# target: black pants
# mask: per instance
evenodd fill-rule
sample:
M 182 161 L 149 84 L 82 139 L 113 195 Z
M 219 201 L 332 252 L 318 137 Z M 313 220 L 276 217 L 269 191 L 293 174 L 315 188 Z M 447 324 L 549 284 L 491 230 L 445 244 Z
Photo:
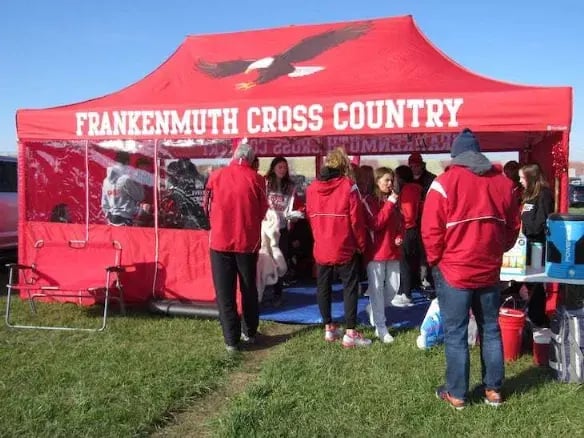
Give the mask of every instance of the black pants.
M 546 305 L 547 297 L 544 285 L 541 283 L 528 283 L 514 282 L 506 289 L 506 294 L 515 296 L 519 296 L 519 291 L 524 284 L 527 289 L 530 297 L 527 305 L 528 309 L 527 313 L 529 318 L 534 325 L 538 327 L 545 327 L 549 326 L 549 321 L 546 312 Z
M 431 288 L 434 289 L 434 281 L 432 273 L 432 268 L 428 265 L 427 257 L 424 245 L 420 234 L 419 238 L 420 260 L 420 284 L 425 279 L 429 283 Z
M 404 235 L 402 244 L 400 250 L 400 281 L 399 294 L 404 294 L 409 298 L 411 298 L 412 289 L 418 287 L 420 283 L 420 270 L 421 248 L 419 228 L 415 227 L 406 230 Z
M 288 258 L 289 254 L 289 233 L 287 228 L 280 229 L 279 248 L 282 253 L 286 263 L 290 263 Z M 283 280 L 281 276 L 273 287 L 273 294 L 274 298 L 281 298 L 283 293 Z
M 317 301 L 324 325 L 332 322 L 331 310 L 332 302 L 332 287 L 333 277 L 335 273 L 339 276 L 343 285 L 343 293 L 345 320 L 347 329 L 354 329 L 356 325 L 357 306 L 358 298 L 359 270 L 359 265 L 357 256 L 355 255 L 350 262 L 340 265 L 321 265 L 317 264 Z
M 242 326 L 237 310 L 236 299 L 236 280 L 238 277 L 242 296 L 243 330 L 249 336 L 255 336 L 259 323 L 259 316 L 258 295 L 256 283 L 256 275 L 257 253 L 243 253 L 223 252 L 211 250 L 210 255 L 212 273 L 221 324 L 226 345 L 235 346 L 240 342 Z
M 550 326 L 546 313 L 546 294 L 544 285 L 541 283 L 525 283 L 530 293 L 530 297 L 528 305 L 528 317 L 535 326 L 542 327 Z

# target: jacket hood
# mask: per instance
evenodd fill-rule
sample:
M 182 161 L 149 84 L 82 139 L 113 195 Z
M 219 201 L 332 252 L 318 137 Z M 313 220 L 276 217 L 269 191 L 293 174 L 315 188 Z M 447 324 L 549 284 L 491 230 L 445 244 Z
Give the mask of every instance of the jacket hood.
M 106 171 L 106 180 L 114 185 L 118 178 L 124 174 L 124 170 L 122 165 L 113 165 L 115 166 L 108 167 Z
M 331 195 L 342 182 L 346 178 L 343 178 L 339 170 L 337 169 L 326 167 L 322 167 L 318 180 L 314 182 L 316 188 L 319 193 L 325 196 Z
M 340 177 L 341 173 L 339 169 L 328 167 L 326 166 L 321 169 L 318 179 L 322 181 L 327 181 L 331 179 Z
M 483 175 L 492 170 L 493 166 L 489 159 L 486 156 L 479 152 L 473 151 L 465 151 L 453 158 L 451 164 L 454 165 L 468 168 L 472 172 L 478 175 Z

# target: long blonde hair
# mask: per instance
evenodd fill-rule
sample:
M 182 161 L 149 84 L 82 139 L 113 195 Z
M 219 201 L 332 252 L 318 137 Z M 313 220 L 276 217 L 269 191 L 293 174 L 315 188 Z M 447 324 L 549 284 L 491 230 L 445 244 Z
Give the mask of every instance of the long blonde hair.
M 522 166 L 520 170 L 524 175 L 526 182 L 526 186 L 523 192 L 522 198 L 523 202 L 531 201 L 537 198 L 540 194 L 543 188 L 549 186 L 545 179 L 542 170 L 538 163 L 533 163 Z
M 330 167 L 328 168 L 338 169 L 343 176 L 350 176 L 351 172 L 350 161 L 344 147 L 337 147 L 328 153 L 325 159 L 325 166 Z
M 380 167 L 375 170 L 375 178 L 374 193 L 377 199 L 381 200 L 385 199 L 386 195 L 381 192 L 377 183 L 382 178 L 387 174 L 389 174 L 393 183 L 395 179 L 395 174 L 393 170 L 387 167 Z

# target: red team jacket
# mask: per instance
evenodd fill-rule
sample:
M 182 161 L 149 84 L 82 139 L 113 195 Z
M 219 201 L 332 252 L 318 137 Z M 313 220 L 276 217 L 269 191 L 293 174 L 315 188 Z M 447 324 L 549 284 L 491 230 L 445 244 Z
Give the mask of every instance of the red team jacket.
M 503 253 L 513 247 L 518 234 L 520 224 L 517 203 L 513 193 L 512 182 L 501 173 L 492 168 L 484 174 L 474 173 L 469 167 L 454 165 L 434 180 L 428 192 L 423 210 L 421 231 L 429 265 L 438 267 L 449 284 L 454 287 L 474 289 L 495 284 L 499 281 Z
M 260 244 L 261 223 L 264 218 L 268 208 L 265 184 L 265 180 L 244 160 L 234 160 L 227 166 L 212 172 L 206 187 L 206 200 L 204 204 L 210 219 L 210 238 L 209 245 L 212 250 L 241 253 L 259 252 Z
M 421 185 L 414 183 L 405 183 L 402 188 L 399 195 L 399 202 L 403 220 L 403 225 L 405 229 L 410 229 L 419 226 L 419 222 L 422 205 L 422 191 L 423 189 Z
M 335 265 L 348 263 L 357 252 L 365 253 L 367 242 L 367 235 L 365 211 L 357 187 L 352 180 L 346 176 L 333 176 L 327 179 L 313 181 L 307 189 L 306 215 L 310 223 L 314 238 L 314 257 L 316 262 L 321 265 Z
M 378 261 L 399 260 L 400 256 L 400 248 L 395 243 L 395 239 L 401 235 L 401 230 L 402 222 L 399 211 L 398 205 L 389 201 L 381 201 L 375 196 L 366 196 L 363 201 L 367 203 L 368 211 L 369 211 L 367 224 L 371 231 L 368 248 L 365 254 L 365 262 Z

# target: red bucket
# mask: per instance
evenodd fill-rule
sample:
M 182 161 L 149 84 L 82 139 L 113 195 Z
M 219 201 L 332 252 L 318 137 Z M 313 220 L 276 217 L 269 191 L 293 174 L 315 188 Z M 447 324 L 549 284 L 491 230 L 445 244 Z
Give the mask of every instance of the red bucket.
M 501 308 L 499 312 L 499 323 L 501 330 L 501 334 L 503 347 L 504 359 L 507 362 L 517 360 L 521 353 L 523 328 L 525 323 L 525 312 L 521 310 L 506 308 Z
M 549 351 L 551 339 L 551 333 L 549 329 L 545 328 L 534 331 L 533 336 L 533 356 L 534 364 L 538 366 L 544 366 L 544 367 L 549 365 Z

